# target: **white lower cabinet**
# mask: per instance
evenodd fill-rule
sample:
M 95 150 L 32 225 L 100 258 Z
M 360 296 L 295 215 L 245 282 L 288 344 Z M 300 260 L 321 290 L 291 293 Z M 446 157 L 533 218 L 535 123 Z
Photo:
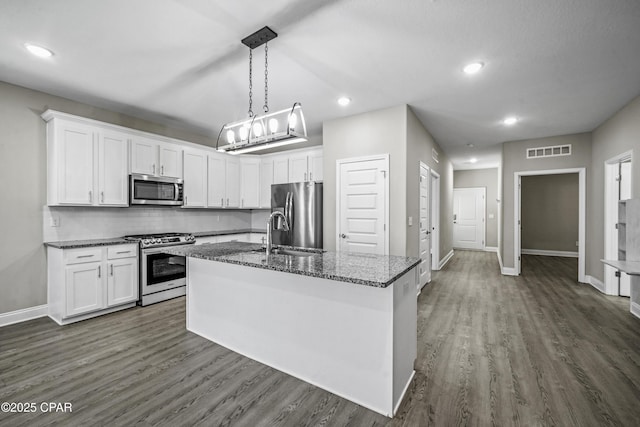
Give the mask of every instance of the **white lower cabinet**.
M 138 298 L 138 249 L 136 244 L 119 245 L 70 249 L 48 248 L 48 297 L 49 315 L 53 320 L 62 325 L 134 306 Z

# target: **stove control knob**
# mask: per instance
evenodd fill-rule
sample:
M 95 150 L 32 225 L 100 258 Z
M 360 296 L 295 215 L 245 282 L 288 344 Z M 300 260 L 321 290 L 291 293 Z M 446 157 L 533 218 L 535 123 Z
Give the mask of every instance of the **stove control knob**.
M 147 239 L 145 239 L 141 242 L 145 245 L 147 245 L 151 242 Z
M 186 238 L 187 241 L 191 241 L 195 240 L 195 237 L 192 235 L 188 235 Z
M 152 243 L 156 244 L 160 244 L 161 242 L 161 240 L 159 239 L 153 239 Z

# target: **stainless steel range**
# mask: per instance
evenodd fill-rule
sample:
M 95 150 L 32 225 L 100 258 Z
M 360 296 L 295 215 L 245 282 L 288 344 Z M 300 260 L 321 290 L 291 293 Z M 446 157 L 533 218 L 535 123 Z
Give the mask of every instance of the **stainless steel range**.
M 138 235 L 124 236 L 126 240 L 139 242 L 140 275 L 139 280 L 140 288 L 138 305 L 144 306 L 169 299 L 186 295 L 186 265 L 184 256 L 171 255 L 164 252 L 167 247 L 180 245 L 195 244 L 195 237 L 190 233 L 161 233 L 160 234 Z

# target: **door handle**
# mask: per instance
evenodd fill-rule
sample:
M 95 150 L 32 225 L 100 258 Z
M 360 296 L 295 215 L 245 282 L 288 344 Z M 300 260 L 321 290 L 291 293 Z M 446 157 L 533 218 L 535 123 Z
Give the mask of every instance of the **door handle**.
M 101 203 L 104 203 L 104 191 L 102 191 L 101 194 Z
M 164 165 L 162 165 L 160 169 L 160 175 L 164 175 Z
M 101 278 L 101 266 L 98 266 L 98 278 Z
M 343 233 L 339 235 L 341 236 L 340 237 L 343 239 L 347 239 L 349 237 L 345 234 Z
M 155 175 L 156 171 L 156 167 L 155 162 L 152 166 L 152 174 Z
M 110 275 L 113 276 L 113 264 L 110 264 Z

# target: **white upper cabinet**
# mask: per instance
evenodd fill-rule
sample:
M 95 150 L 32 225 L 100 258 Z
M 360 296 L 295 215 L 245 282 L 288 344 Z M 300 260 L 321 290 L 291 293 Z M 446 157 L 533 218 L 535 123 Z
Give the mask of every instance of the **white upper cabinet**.
M 322 149 L 313 149 L 297 152 L 289 156 L 289 169 L 288 182 L 321 181 L 323 180 L 323 175 L 322 171 L 323 167 L 323 154 Z
M 133 173 L 156 176 L 156 174 L 158 167 L 158 142 L 144 137 L 136 137 L 132 140 L 131 147 L 131 172 Z
M 240 185 L 241 193 L 240 208 L 260 208 L 260 160 L 252 158 L 242 158 L 240 164 Z
M 182 161 L 182 156 L 183 148 L 176 144 L 162 142 L 159 146 L 159 166 L 160 164 L 159 176 L 167 177 L 182 178 L 183 176 Z
M 259 208 L 270 208 L 271 204 L 271 185 L 273 184 L 274 176 L 274 160 L 270 158 L 260 160 L 260 167 L 259 190 L 260 199 Z
M 225 207 L 232 208 L 236 208 L 240 207 L 240 160 L 235 157 L 226 158 L 226 203 Z
M 285 155 L 273 156 L 274 168 L 273 184 L 289 183 L 289 157 Z
M 177 144 L 169 143 L 141 136 L 137 136 L 133 138 L 131 146 L 131 169 L 132 173 L 142 174 L 161 177 L 167 177 L 182 178 L 182 154 L 183 148 Z
M 51 206 L 128 206 L 128 135 L 95 126 L 84 124 L 50 114 L 43 117 L 47 120 L 47 203 Z
M 183 207 L 197 207 L 204 208 L 207 204 L 207 152 L 204 151 L 186 148 L 183 155 L 184 185 L 184 203 Z
M 310 152 L 308 156 L 308 181 L 323 181 L 323 153 L 322 149 L 318 150 L 317 149 Z
M 214 208 L 236 208 L 240 207 L 240 162 L 237 158 L 222 154 L 215 153 L 208 156 L 208 191 L 207 206 Z
M 307 181 L 307 157 L 306 153 L 299 153 L 289 157 L 289 175 L 288 182 L 300 182 Z
M 98 134 L 98 204 L 108 206 L 128 206 L 128 135 L 111 131 L 100 131 Z

